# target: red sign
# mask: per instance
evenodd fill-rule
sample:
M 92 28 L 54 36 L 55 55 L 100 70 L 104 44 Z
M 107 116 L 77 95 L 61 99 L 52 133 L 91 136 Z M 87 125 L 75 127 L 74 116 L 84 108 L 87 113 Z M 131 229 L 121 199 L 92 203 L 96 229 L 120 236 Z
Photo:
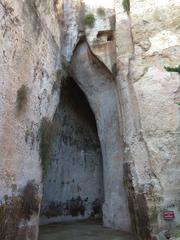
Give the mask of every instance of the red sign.
M 175 218 L 175 214 L 174 211 L 164 211 L 163 214 L 164 219 L 167 220 L 171 220 Z

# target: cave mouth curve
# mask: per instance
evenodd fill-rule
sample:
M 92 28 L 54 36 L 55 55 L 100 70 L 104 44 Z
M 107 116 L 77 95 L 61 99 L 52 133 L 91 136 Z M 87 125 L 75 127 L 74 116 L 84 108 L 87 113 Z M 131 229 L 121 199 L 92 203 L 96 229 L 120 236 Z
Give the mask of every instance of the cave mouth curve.
M 60 130 L 56 133 L 53 141 L 50 147 L 50 155 L 49 153 L 50 163 L 46 175 L 44 179 L 42 203 L 40 217 L 40 225 L 57 222 L 91 219 L 91 220 L 102 219 L 102 207 L 104 199 L 103 174 L 103 162 L 100 143 L 97 130 L 95 117 L 87 100 L 85 95 L 73 78 L 68 78 L 61 88 L 60 102 L 55 113 L 53 121 L 54 124 L 59 126 Z
M 60 102 L 54 117 L 54 124 L 58 124 L 61 129 L 59 133 L 57 133 L 51 146 L 50 157 L 51 164 L 48 169 L 46 177 L 44 180 L 44 188 L 41 211 L 40 224 L 66 221 L 87 219 L 93 217 L 103 217 L 103 226 L 115 229 L 131 232 L 131 228 L 127 194 L 124 182 L 124 145 L 120 130 L 118 102 L 115 82 L 112 79 L 112 75 L 105 65 L 92 53 L 86 41 L 80 41 L 73 52 L 73 56 L 71 60 L 71 68 L 74 79 L 70 78 L 61 89 Z
M 103 170 L 104 192 L 103 217 L 103 225 L 110 228 L 130 232 L 132 231 L 131 224 L 126 185 L 124 183 L 124 144 L 122 134 L 123 130 L 122 121 L 122 117 L 120 111 L 120 100 L 117 91 L 117 84 L 112 77 L 112 73 L 91 49 L 86 39 L 80 39 L 75 48 L 73 54 L 71 61 L 72 70 L 74 78 L 85 94 L 92 109 L 95 115 L 99 138 L 100 139 L 103 158 Z

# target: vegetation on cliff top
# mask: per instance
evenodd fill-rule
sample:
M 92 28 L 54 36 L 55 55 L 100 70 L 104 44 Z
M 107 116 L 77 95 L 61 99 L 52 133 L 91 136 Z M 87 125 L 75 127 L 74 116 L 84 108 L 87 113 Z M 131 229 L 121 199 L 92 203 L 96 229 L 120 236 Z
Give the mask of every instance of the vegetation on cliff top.
M 130 12 L 130 0 L 123 0 L 123 2 L 122 2 L 124 10 L 128 13 Z
M 93 28 L 96 20 L 95 17 L 92 13 L 88 13 L 90 14 L 85 15 L 84 20 L 84 24 L 92 28 L 92 26 Z

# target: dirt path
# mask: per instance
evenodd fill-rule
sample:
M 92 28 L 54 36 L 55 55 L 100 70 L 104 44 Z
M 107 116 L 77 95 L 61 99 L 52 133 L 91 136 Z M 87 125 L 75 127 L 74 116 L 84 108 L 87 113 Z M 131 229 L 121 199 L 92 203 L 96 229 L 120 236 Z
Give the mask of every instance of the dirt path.
M 63 223 L 59 224 L 54 224 L 43 226 L 40 227 L 40 233 L 39 240 L 134 240 L 132 236 L 126 233 L 102 227 L 101 223 L 96 223 L 88 221 L 84 221 L 86 222 Z

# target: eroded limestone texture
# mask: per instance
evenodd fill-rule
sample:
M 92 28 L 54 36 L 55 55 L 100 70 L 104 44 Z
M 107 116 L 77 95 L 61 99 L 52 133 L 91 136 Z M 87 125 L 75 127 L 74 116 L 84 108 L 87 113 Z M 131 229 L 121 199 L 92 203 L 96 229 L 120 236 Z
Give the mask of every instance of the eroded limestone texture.
M 93 54 L 88 46 L 87 42 L 83 41 L 78 44 L 74 52 L 72 60 L 72 66 L 76 81 L 86 95 L 95 116 L 100 140 L 103 158 L 104 189 L 103 221 L 105 226 L 111 227 L 128 231 L 130 230 L 129 214 L 127 202 L 127 198 L 124 185 L 123 164 L 123 140 L 120 134 L 119 118 L 117 106 L 117 99 L 115 87 L 115 84 L 109 71 L 103 63 L 99 61 L 97 57 L 93 55 Z
M 0 3 L 0 95 L 0 201 L 4 204 L 4 198 L 6 195 L 9 199 L 19 196 L 19 190 L 24 188 L 29 181 L 33 180 L 39 186 L 38 191 L 38 197 L 41 198 L 41 168 L 39 154 L 39 140 L 38 135 L 40 123 L 43 116 L 50 118 L 53 116 L 58 102 L 58 93 L 52 90 L 53 85 L 56 80 L 56 70 L 60 67 L 61 29 L 61 25 L 57 17 L 62 8 L 62 1 L 58 0 L 59 8 L 57 9 L 53 1 L 39 1 L 33 0 L 19 1 L 20 0 L 9 1 L 1 0 Z M 38 235 L 38 217 L 39 209 L 27 219 L 24 219 L 23 214 L 19 213 L 20 217 L 15 222 L 15 227 L 19 229 L 20 234 L 0 237 L 3 240 L 8 238 L 8 240 L 31 239 L 37 239 Z M 27 87 L 27 102 L 20 114 L 17 111 L 17 105 L 16 101 L 18 91 L 23 85 Z M 16 206 L 12 205 L 10 208 L 9 215 L 4 220 L 4 224 L 10 224 L 13 217 L 16 213 Z
M 39 187 L 37 196 L 41 199 L 42 176 L 41 161 L 39 151 L 39 128 L 44 117 L 51 121 L 59 101 L 59 89 L 53 88 L 60 85 L 61 81 L 56 84 L 57 74 L 62 68 L 62 59 L 69 62 L 74 53 L 73 64 L 75 80 L 82 89 L 88 99 L 95 116 L 103 156 L 105 203 L 103 208 L 105 225 L 118 228 L 129 229 L 128 211 L 130 211 L 132 225 L 138 238 L 144 240 L 161 230 L 174 227 L 180 223 L 179 163 L 180 157 L 180 114 L 179 110 L 180 94 L 180 81 L 179 74 L 165 71 L 164 66 L 174 67 L 179 65 L 180 54 L 179 41 L 179 15 L 180 3 L 176 0 L 148 0 L 144 1 L 132 0 L 129 15 L 124 11 L 121 0 L 98 1 L 88 0 L 83 1 L 79 0 L 31 0 L 0 0 L 0 147 L 0 199 L 3 207 L 5 195 L 9 200 L 14 196 L 19 197 L 19 190 L 24 188 L 30 180 L 34 180 Z M 15 240 L 37 239 L 38 231 L 38 214 L 36 211 L 26 222 L 22 216 L 16 223 L 21 233 Z M 24 84 L 27 89 L 27 100 L 23 111 L 17 114 L 17 94 Z M 81 15 L 92 11 L 96 19 L 94 29 L 83 25 L 83 19 Z M 91 50 L 87 51 L 87 46 L 83 45 L 74 52 L 74 47 L 84 33 Z M 163 210 L 173 210 L 176 218 L 170 222 L 163 219 Z M 114 83 L 111 79 L 110 71 L 115 65 Z M 129 208 L 125 205 L 127 201 L 125 190 L 127 190 L 129 202 Z M 99 7 L 104 8 L 103 16 L 99 14 Z M 10 218 L 6 218 L 6 222 L 10 221 Z M 96 61 L 98 57 L 102 62 Z M 110 33 L 111 37 L 106 36 Z
M 68 79 L 62 88 L 61 95 L 61 99 L 53 121 L 58 126 L 59 132 L 55 134 L 51 148 L 50 156 L 50 165 L 44 180 L 44 185 L 41 215 L 41 223 L 70 220 L 102 217 L 103 189 L 103 165 L 100 145 L 97 133 L 95 118 L 83 93 L 77 85 L 72 79 Z

